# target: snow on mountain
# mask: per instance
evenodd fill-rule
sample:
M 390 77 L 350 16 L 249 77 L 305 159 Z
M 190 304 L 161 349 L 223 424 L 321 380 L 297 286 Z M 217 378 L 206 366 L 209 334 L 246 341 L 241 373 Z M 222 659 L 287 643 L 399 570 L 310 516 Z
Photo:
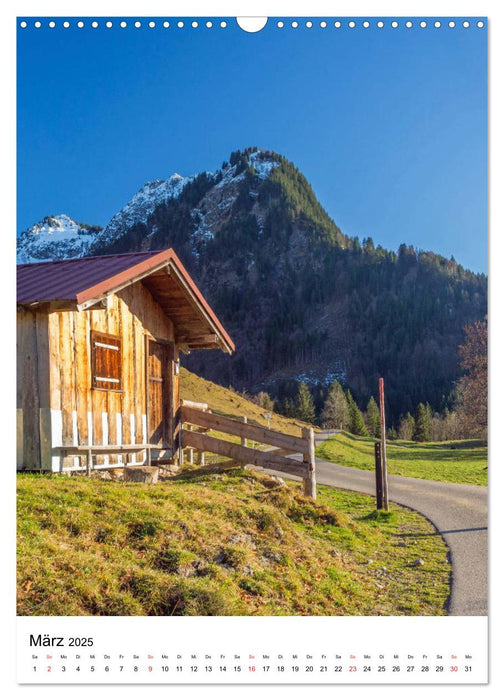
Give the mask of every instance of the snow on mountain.
M 115 214 L 104 229 L 83 226 L 64 214 L 56 217 L 46 217 L 18 237 L 18 263 L 52 260 L 83 256 L 105 249 L 136 223 L 145 223 L 159 204 L 179 198 L 185 186 L 196 179 L 196 175 L 185 177 L 175 173 L 166 180 L 159 179 L 145 184 L 119 212 Z M 237 195 L 239 184 L 246 176 L 245 170 L 236 163 L 228 164 L 214 173 L 206 172 L 208 176 L 217 182 L 190 213 L 194 221 L 193 250 L 198 255 L 204 242 L 213 236 L 214 229 L 230 212 Z M 268 151 L 258 150 L 253 152 L 248 151 L 248 164 L 253 167 L 256 178 L 260 181 L 267 179 L 274 168 L 279 166 L 278 156 Z M 254 207 L 260 230 L 262 230 L 262 221 L 259 211 Z M 250 193 L 251 197 L 258 197 L 255 188 Z M 149 234 L 149 238 L 155 232 L 154 228 Z
M 240 183 L 245 179 L 247 173 L 243 170 L 238 172 L 238 164 L 229 165 L 210 175 L 219 181 L 207 192 L 199 203 L 192 211 L 192 217 L 195 222 L 196 227 L 192 235 L 192 251 L 195 256 L 199 257 L 206 241 L 212 238 L 217 228 L 230 216 L 232 208 L 238 195 Z M 254 167 L 255 176 L 261 181 L 267 178 L 273 169 L 279 165 L 278 161 L 265 153 L 258 151 L 252 153 L 249 157 L 249 164 Z M 258 205 L 254 204 L 251 211 L 256 217 L 260 234 L 263 228 L 263 222 Z M 258 192 L 255 188 L 248 192 L 253 199 L 258 198 Z
M 105 245 L 111 242 L 122 232 L 138 222 L 146 222 L 148 217 L 159 204 L 178 197 L 187 183 L 194 179 L 194 175 L 187 178 L 175 173 L 167 180 L 158 179 L 145 184 L 119 212 L 114 215 L 106 227 L 101 233 L 97 241 L 101 245 Z
M 17 243 L 17 262 L 21 264 L 47 261 L 84 256 L 101 228 L 78 223 L 65 214 L 61 214 L 57 216 L 47 216 L 19 235 Z
M 249 157 L 249 162 L 254 168 L 256 175 L 263 180 L 269 176 L 274 168 L 278 167 L 279 163 L 276 159 L 270 156 L 262 150 L 255 151 Z

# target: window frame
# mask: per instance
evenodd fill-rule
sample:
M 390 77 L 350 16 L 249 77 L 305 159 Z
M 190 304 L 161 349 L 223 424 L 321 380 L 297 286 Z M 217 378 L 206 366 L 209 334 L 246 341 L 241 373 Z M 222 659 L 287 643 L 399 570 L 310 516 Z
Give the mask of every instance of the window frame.
M 120 336 L 102 332 L 101 331 L 91 330 L 90 334 L 91 354 L 91 388 L 95 390 L 118 392 L 123 392 L 122 354 L 122 340 Z M 96 368 L 97 364 L 97 351 L 101 346 L 105 349 L 111 350 L 112 346 L 118 349 L 113 351 L 118 353 L 117 372 L 117 376 L 104 377 L 98 376 Z M 113 386 L 106 386 L 106 383 Z

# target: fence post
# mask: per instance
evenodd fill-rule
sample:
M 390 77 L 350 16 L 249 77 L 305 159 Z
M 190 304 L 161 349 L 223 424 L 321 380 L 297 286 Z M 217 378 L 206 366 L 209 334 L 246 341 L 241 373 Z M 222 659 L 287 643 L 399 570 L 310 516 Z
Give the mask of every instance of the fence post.
M 316 486 L 315 463 L 315 452 L 314 433 L 313 428 L 302 428 L 302 435 L 307 441 L 307 449 L 306 453 L 303 453 L 303 461 L 307 468 L 308 472 L 307 476 L 303 477 L 303 484 L 304 494 L 316 500 Z
M 182 420 L 180 423 L 178 436 L 179 438 L 179 464 L 181 467 L 184 463 L 184 455 L 183 451 L 182 438 L 183 427 Z
M 194 464 L 194 450 L 191 446 L 189 449 L 188 461 L 189 459 L 189 464 L 192 465 Z M 193 431 L 194 427 L 191 423 L 189 426 L 189 430 L 192 431 Z
M 243 447 L 247 447 L 247 441 L 245 437 L 242 437 L 241 440 L 241 444 Z M 247 424 L 248 421 L 247 416 L 243 416 L 242 419 L 244 424 Z M 242 462 L 241 466 L 244 467 L 246 466 L 246 462 Z
M 377 510 L 383 509 L 383 476 L 381 454 L 381 443 L 376 441 L 375 446 L 375 467 L 376 489 L 376 498 Z
M 385 412 L 384 389 L 384 382 L 383 378 L 379 378 L 379 391 L 380 407 L 381 429 L 381 454 L 383 499 L 383 508 L 389 512 L 388 482 L 387 467 L 386 442 L 386 429 Z

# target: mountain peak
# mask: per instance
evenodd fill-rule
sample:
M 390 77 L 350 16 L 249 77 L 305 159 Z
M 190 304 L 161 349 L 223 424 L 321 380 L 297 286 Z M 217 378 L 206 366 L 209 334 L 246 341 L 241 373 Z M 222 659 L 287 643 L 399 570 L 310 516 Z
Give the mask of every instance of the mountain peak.
M 88 225 L 74 220 L 66 214 L 46 216 L 31 227 L 20 234 L 17 245 L 17 259 L 20 264 L 35 262 L 41 262 L 76 257 L 82 257 L 86 254 L 97 233 L 101 232 L 101 227 Z
M 118 213 L 114 215 L 100 236 L 100 245 L 108 245 L 124 231 L 138 223 L 145 223 L 149 215 L 161 204 L 178 197 L 187 183 L 193 180 L 194 176 L 186 177 L 174 172 L 168 179 L 158 179 L 146 182 L 143 186 Z
M 192 182 L 199 192 L 199 183 L 203 182 L 203 189 L 208 185 L 215 186 L 219 193 L 229 190 L 228 195 L 221 194 L 219 201 L 221 214 L 227 200 L 231 204 L 232 193 L 236 194 L 236 188 L 244 180 L 246 171 L 256 178 L 255 182 L 259 184 L 267 180 L 276 167 L 282 165 L 283 157 L 270 150 L 254 146 L 232 152 L 228 161 L 214 172 L 204 172 L 198 175 L 185 176 L 175 171 L 166 179 L 158 178 L 147 182 L 138 190 L 122 209 L 115 214 L 104 229 L 93 227 L 78 223 L 66 214 L 48 215 L 18 236 L 18 262 L 21 263 L 83 256 L 95 250 L 105 250 L 126 232 L 137 225 L 146 225 L 149 218 L 161 204 L 165 204 L 170 200 L 179 199 L 185 187 Z M 196 238 L 200 238 L 201 226 L 195 226 Z M 205 215 L 195 209 L 194 213 L 196 217 Z M 210 232 L 205 230 L 205 236 L 209 236 Z

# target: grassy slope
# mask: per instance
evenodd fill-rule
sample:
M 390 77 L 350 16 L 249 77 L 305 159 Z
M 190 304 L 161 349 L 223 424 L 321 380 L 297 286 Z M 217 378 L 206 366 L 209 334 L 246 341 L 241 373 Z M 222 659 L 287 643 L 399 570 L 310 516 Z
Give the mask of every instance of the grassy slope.
M 450 568 L 446 560 L 447 548 L 430 523 L 417 514 L 394 505 L 390 514 L 376 513 L 371 497 L 320 487 L 317 505 L 302 496 L 297 484 L 281 487 L 267 475 L 236 469 L 220 473 L 191 471 L 154 486 L 57 475 L 18 475 L 18 613 L 26 615 L 441 615 L 448 596 Z M 420 556 L 426 561 L 423 566 L 412 565 Z
M 183 399 L 207 403 L 212 410 L 233 419 L 241 420 L 243 416 L 247 416 L 248 422 L 266 427 L 268 426 L 268 422 L 264 415 L 268 411 L 231 390 L 206 380 L 190 372 L 184 368 L 180 369 L 180 394 Z M 301 428 L 308 425 L 301 421 L 284 417 L 271 411 L 272 416 L 270 426 L 273 430 L 297 436 L 301 435 Z
M 487 446 L 479 440 L 472 440 L 431 443 L 420 443 L 399 440 L 387 442 L 387 467 L 390 474 L 429 479 L 439 481 L 480 485 L 487 485 Z M 374 470 L 374 439 L 357 437 L 348 433 L 341 433 L 330 438 L 317 448 L 316 454 L 320 458 L 346 466 L 370 470 Z

